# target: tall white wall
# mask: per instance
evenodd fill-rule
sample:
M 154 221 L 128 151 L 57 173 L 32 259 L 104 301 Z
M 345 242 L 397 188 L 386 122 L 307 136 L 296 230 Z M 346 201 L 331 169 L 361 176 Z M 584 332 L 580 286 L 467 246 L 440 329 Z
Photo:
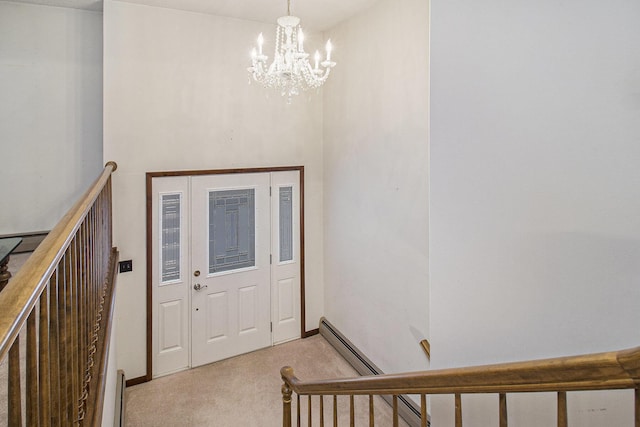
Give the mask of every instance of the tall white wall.
M 428 362 L 418 343 L 429 335 L 428 232 L 428 0 L 381 0 L 371 8 L 331 30 L 328 35 L 335 46 L 336 70 L 324 88 L 324 174 L 325 310 L 327 318 L 385 372 L 394 372 L 427 369 Z
M 0 118 L 1 164 L 0 195 L 3 207 L 0 211 L 0 235 L 47 230 L 51 229 L 97 176 L 102 168 L 102 14 L 98 12 L 0 1 Z
M 550 2 L 512 1 L 432 0 L 431 67 L 431 295 L 432 367 L 440 368 L 613 350 L 640 344 L 640 214 L 640 25 L 640 3 L 635 0 L 614 0 L 606 4 L 593 0 Z M 590 403 L 576 398 L 571 423 L 580 426 L 631 425 L 632 408 L 623 418 L 617 418 L 616 399 Z M 555 412 L 554 401 L 541 409 L 524 400 L 514 408 L 514 416 L 529 411 L 550 418 L 518 425 L 552 425 Z M 469 426 L 490 424 L 481 410 L 469 418 Z M 440 417 L 453 412 L 451 405 L 445 412 L 434 414 L 434 425 L 447 425 Z M 496 402 L 489 408 L 497 418 Z
M 119 167 L 114 176 L 114 238 L 122 259 L 133 259 L 133 272 L 120 275 L 118 282 L 117 315 L 120 326 L 118 340 L 119 361 L 129 379 L 145 374 L 146 299 L 145 248 L 145 171 L 305 165 L 306 309 L 307 329 L 315 329 L 323 312 L 322 273 L 322 97 L 314 93 L 303 95 L 288 105 L 280 95 L 248 82 L 249 54 L 260 31 L 265 34 L 268 55 L 273 47 L 274 25 L 114 1 L 104 1 L 105 43 L 105 136 L 104 159 L 117 161 Z M 314 45 L 317 40 L 310 34 L 308 46 Z

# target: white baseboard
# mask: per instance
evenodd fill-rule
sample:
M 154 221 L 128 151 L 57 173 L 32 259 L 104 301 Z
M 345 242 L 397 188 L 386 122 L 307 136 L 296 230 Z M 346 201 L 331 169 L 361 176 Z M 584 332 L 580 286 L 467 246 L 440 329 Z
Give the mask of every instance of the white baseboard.
M 123 370 L 118 370 L 117 374 L 116 393 L 116 399 L 114 419 L 114 427 L 125 427 L 125 390 L 126 386 L 125 375 Z

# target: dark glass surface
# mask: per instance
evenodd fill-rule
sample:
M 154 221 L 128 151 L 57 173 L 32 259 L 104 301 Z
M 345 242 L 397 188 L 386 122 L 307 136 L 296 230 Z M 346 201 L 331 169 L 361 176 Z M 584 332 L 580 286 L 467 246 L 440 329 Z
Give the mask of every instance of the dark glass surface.
M 22 238 L 18 237 L 13 237 L 11 238 L 0 238 L 0 264 L 4 263 L 7 258 L 16 247 L 22 242 Z

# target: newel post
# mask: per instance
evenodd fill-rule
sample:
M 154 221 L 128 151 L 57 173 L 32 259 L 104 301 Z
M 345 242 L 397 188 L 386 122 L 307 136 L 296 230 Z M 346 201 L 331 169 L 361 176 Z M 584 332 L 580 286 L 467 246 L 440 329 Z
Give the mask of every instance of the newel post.
M 291 401 L 292 391 L 287 383 L 282 385 L 283 405 L 283 427 L 291 427 Z
M 283 427 L 291 427 L 291 404 L 292 390 L 285 376 L 288 375 L 292 375 L 293 369 L 289 367 L 284 367 L 281 371 L 282 378 L 284 382 L 281 389 L 283 402 Z

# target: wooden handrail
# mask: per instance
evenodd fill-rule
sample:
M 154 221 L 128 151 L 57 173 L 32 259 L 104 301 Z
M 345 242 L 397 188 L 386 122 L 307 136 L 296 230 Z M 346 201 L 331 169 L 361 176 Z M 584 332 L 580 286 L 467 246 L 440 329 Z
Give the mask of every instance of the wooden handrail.
M 297 394 L 297 403 L 303 395 L 308 396 L 307 412 L 310 426 L 313 418 L 312 396 L 320 396 L 320 420 L 323 416 L 322 397 L 326 395 L 333 396 L 333 408 L 334 426 L 337 421 L 337 396 L 349 396 L 351 426 L 354 426 L 353 415 L 354 396 L 369 396 L 369 425 L 374 423 L 373 395 L 392 395 L 392 419 L 394 427 L 398 425 L 398 401 L 400 395 L 420 395 L 420 412 L 417 419 L 422 427 L 429 426 L 426 395 L 435 394 L 449 394 L 455 397 L 455 427 L 463 427 L 462 394 L 485 393 L 498 394 L 499 427 L 508 427 L 507 393 L 532 392 L 557 392 L 557 427 L 568 426 L 567 403 L 567 391 L 635 389 L 635 427 L 640 427 L 640 346 L 622 351 L 521 362 L 417 372 L 370 376 L 342 379 L 311 381 L 300 381 L 291 367 L 281 368 L 283 399 L 283 427 L 291 427 L 291 406 L 292 394 Z M 296 408 L 299 420 L 301 409 L 299 403 Z
M 295 376 L 292 368 L 284 367 L 281 371 L 282 378 L 292 391 L 301 395 L 396 394 L 445 394 L 535 392 L 600 390 L 613 389 L 634 389 L 640 384 L 640 347 L 614 352 L 492 365 L 396 374 L 369 376 L 345 379 L 310 381 L 301 381 Z
M 102 173 L 85 193 L 50 232 L 0 294 L 0 341 L 0 361 L 6 356 L 11 345 L 15 340 L 47 284 L 49 279 L 84 218 L 95 201 L 113 172 L 117 169 L 117 164 L 111 161 L 106 164 Z
M 101 420 L 112 316 L 115 280 L 118 252 L 112 245 L 111 175 L 118 166 L 113 162 L 108 162 L 101 174 L 85 193 L 52 230 L 0 294 L 0 361 L 8 357 L 9 382 L 8 425 L 22 425 L 22 412 L 26 413 L 26 425 L 101 425 Z M 21 392 L 20 340 L 26 339 L 26 378 L 24 399 Z
M 423 350 L 428 360 L 430 361 L 430 356 L 431 350 L 429 341 L 426 339 L 422 339 L 419 343 Z

